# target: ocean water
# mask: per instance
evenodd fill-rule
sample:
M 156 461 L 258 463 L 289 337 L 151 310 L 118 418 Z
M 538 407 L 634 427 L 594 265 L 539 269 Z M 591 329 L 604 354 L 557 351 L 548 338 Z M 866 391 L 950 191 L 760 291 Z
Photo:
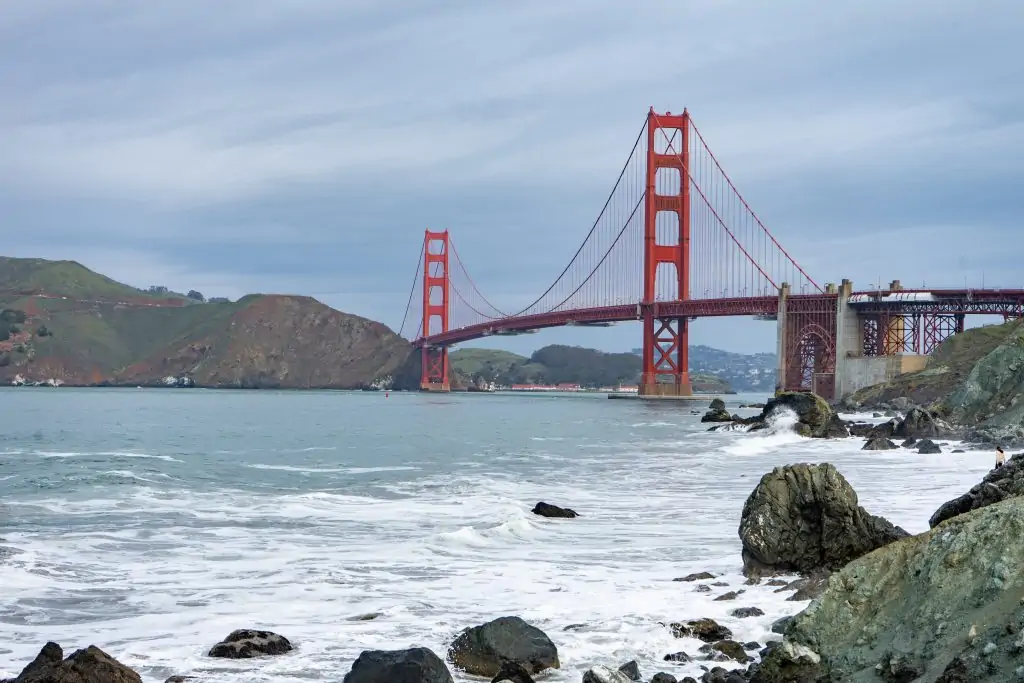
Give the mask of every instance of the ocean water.
M 779 464 L 832 461 L 854 486 L 864 506 L 912 532 L 923 531 L 934 508 L 973 485 L 992 465 L 988 452 L 923 456 L 910 451 L 863 452 L 861 439 L 822 441 L 803 439 L 780 428 L 770 433 L 709 433 L 683 405 L 608 400 L 601 396 L 481 395 L 149 390 L 0 389 L 0 678 L 16 675 L 49 639 L 70 651 L 93 643 L 139 671 L 146 683 L 177 674 L 223 682 L 340 680 L 361 650 L 428 646 L 442 656 L 460 630 L 503 615 L 518 615 L 547 632 L 559 649 L 563 668 L 542 678 L 578 682 L 586 667 L 637 660 L 646 678 L 663 669 L 678 676 L 700 674 L 699 665 L 663 662 L 664 655 L 682 650 L 696 656 L 699 641 L 672 638 L 666 622 L 708 616 L 732 628 L 737 640 L 766 642 L 772 621 L 806 607 L 764 586 L 743 586 L 737 528 L 743 502 L 763 474 Z M 287 656 L 239 661 L 213 660 L 204 653 L 235 628 L 266 628 L 289 637 L 297 649 Z M 529 513 L 539 499 L 574 508 L 583 516 L 572 520 L 544 520 Z M 705 594 L 672 578 L 709 570 L 724 584 Z M 735 619 L 728 612 L 749 605 L 765 610 L 763 618 Z M 713 600 L 725 591 L 746 589 L 735 602 Z M 729 406 L 759 398 L 736 395 Z

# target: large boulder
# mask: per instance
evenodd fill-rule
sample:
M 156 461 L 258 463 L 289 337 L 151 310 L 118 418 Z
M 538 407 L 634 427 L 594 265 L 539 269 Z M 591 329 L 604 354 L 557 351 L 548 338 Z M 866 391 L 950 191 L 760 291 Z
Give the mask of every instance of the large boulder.
M 1011 456 L 1002 467 L 991 470 L 980 483 L 971 488 L 968 492 L 941 505 L 928 521 L 931 528 L 951 518 L 969 511 L 991 505 L 1011 497 L 1024 495 L 1024 453 Z
M 458 636 L 449 649 L 448 658 L 455 666 L 472 675 L 491 677 L 496 675 L 505 661 L 515 662 L 531 674 L 550 668 L 560 668 L 557 648 L 545 633 L 517 616 L 499 618 L 485 624 L 467 629 Z
M 211 648 L 207 656 L 211 657 L 239 659 L 256 657 L 266 655 L 279 655 L 289 652 L 293 649 L 291 644 L 286 637 L 267 631 L 247 629 L 240 629 L 232 632 L 222 641 Z
M 904 418 L 896 424 L 892 436 L 901 439 L 918 439 L 948 437 L 952 435 L 953 431 L 950 426 L 935 418 L 932 414 L 920 407 L 914 407 L 909 410 Z
M 731 630 L 719 624 L 715 620 L 708 618 L 703 618 L 682 622 L 674 622 L 670 624 L 670 629 L 674 637 L 680 638 L 687 637 L 692 637 L 707 643 L 711 643 L 721 640 L 733 638 Z
M 122 664 L 99 648 L 92 646 L 76 651 L 64 660 L 61 646 L 49 641 L 35 658 L 12 683 L 141 683 L 141 678 L 135 671 Z
M 575 518 L 579 516 L 577 512 L 571 509 L 561 507 L 541 501 L 537 503 L 531 511 L 533 514 L 550 518 Z
M 421 647 L 401 650 L 379 650 L 363 651 L 355 661 L 350 671 L 343 679 L 344 683 L 452 683 L 453 679 L 444 661 L 429 649 Z
M 1024 528 L 1024 498 L 1016 497 L 959 516 L 926 533 L 903 539 L 853 561 L 834 575 L 822 597 L 800 613 L 786 629 L 785 641 L 793 652 L 802 649 L 819 657 L 823 681 L 968 681 L 975 683 L 1018 681 L 1024 646 L 1021 634 L 1021 597 L 1024 593 Z M 779 657 L 774 650 L 768 654 L 762 670 Z
M 870 551 L 907 536 L 907 532 L 859 506 L 856 492 L 832 464 L 797 464 L 778 467 L 764 476 L 745 502 L 739 527 L 743 550 L 744 573 L 749 577 L 778 572 L 811 573 L 821 569 L 834 570 Z
M 767 402 L 760 415 L 745 422 L 753 425 L 752 429 L 761 428 L 771 423 L 782 411 L 791 410 L 797 417 L 796 431 L 804 436 L 819 438 L 840 438 L 849 436 L 849 431 L 845 424 L 832 409 L 826 400 L 815 394 L 807 392 L 781 392 Z
M 709 405 L 709 409 L 702 417 L 701 422 L 731 422 L 733 418 L 727 410 L 724 401 L 719 398 L 714 398 Z

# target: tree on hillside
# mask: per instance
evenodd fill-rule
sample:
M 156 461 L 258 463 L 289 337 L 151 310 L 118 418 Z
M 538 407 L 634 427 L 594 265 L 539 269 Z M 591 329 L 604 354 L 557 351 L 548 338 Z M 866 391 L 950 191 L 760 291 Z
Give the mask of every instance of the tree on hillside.
M 202 302 L 205 301 L 204 295 L 198 291 L 193 289 L 186 294 L 187 298 Z

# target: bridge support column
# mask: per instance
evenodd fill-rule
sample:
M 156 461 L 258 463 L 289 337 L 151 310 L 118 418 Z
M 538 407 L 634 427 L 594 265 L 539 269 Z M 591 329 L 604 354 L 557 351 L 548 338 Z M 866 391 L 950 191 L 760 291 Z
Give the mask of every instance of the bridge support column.
M 447 231 L 435 232 L 426 230 L 424 240 L 423 303 L 422 336 L 424 342 L 422 348 L 420 389 L 426 391 L 450 392 L 448 350 L 443 346 L 431 346 L 427 341 L 432 334 L 439 334 L 449 331 L 449 316 L 450 306 L 449 291 L 450 287 L 449 268 L 449 237 Z
M 790 285 L 783 282 L 779 288 L 778 297 L 777 328 L 777 364 L 775 388 L 776 393 L 780 392 L 786 387 L 787 371 L 787 339 L 786 335 L 787 329 L 787 301 L 790 294 Z
M 646 187 L 644 214 L 644 291 L 642 303 L 643 336 L 641 380 L 639 390 L 640 396 L 692 396 L 692 389 L 688 369 L 688 322 L 686 318 L 660 316 L 658 312 L 656 285 L 659 265 L 674 271 L 675 292 L 667 293 L 674 300 L 690 300 L 690 177 L 689 173 L 690 121 L 686 109 L 681 115 L 657 114 L 651 108 L 647 122 Z
M 834 398 L 841 398 L 850 392 L 846 380 L 848 376 L 847 368 L 851 358 L 859 357 L 863 354 L 864 344 L 864 330 L 855 310 L 848 304 L 853 291 L 853 286 L 851 280 L 843 279 L 839 287 L 836 305 L 836 349 Z

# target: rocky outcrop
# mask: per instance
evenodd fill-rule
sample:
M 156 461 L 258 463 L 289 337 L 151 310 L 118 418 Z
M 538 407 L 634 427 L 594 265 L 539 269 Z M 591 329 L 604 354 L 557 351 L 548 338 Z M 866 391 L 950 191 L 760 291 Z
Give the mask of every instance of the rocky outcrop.
M 675 622 L 670 624 L 670 629 L 673 635 L 678 638 L 691 637 L 698 639 L 706 643 L 711 643 L 732 638 L 731 630 L 719 624 L 715 620 L 708 618 L 702 618 L 683 622 Z
M 734 419 L 727 411 L 723 400 L 717 398 L 712 400 L 709 406 L 709 410 L 704 414 L 701 420 L 704 423 L 711 422 L 715 423 L 720 422 L 730 422 Z
M 292 646 L 288 639 L 278 634 L 267 631 L 242 629 L 234 631 L 209 651 L 208 656 L 220 658 L 242 659 L 268 655 L 279 655 L 292 651 Z
M 775 572 L 813 572 L 820 569 L 836 569 L 864 554 L 908 535 L 905 531 L 859 506 L 856 492 L 834 466 L 827 464 L 798 464 L 779 467 L 764 475 L 745 503 L 738 529 L 743 548 L 744 573 L 749 577 Z
M 862 450 L 876 451 L 883 450 L 892 450 L 898 448 L 896 444 L 887 438 L 874 437 L 868 439 L 863 446 Z
M 1002 467 L 991 470 L 980 483 L 971 488 L 968 492 L 943 504 L 932 516 L 928 522 L 931 528 L 947 520 L 961 514 L 997 503 L 1009 498 L 1024 495 L 1024 454 L 1017 454 L 1009 458 Z
M 579 516 L 578 513 L 571 509 L 561 507 L 541 501 L 535 505 L 531 512 L 536 515 L 551 518 L 574 518 Z
M 401 650 L 385 651 L 381 650 L 363 651 L 355 661 L 350 671 L 343 679 L 344 683 L 452 683 L 453 679 L 444 661 L 429 649 L 423 647 Z
M 505 661 L 511 661 L 521 666 L 532 675 L 549 668 L 556 669 L 560 667 L 557 648 L 546 634 L 517 616 L 499 618 L 482 625 L 467 629 L 458 636 L 449 649 L 448 658 L 455 666 L 471 675 L 491 677 L 496 675 Z
M 740 422 L 750 425 L 751 432 L 765 428 L 784 411 L 791 410 L 797 417 L 796 432 L 804 436 L 818 438 L 845 438 L 851 434 L 845 424 L 832 409 L 826 400 L 810 392 L 781 392 L 766 403 L 760 415 Z
M 57 643 L 50 642 L 45 645 L 37 656 L 11 683 L 141 683 L 141 678 L 135 671 L 122 664 L 99 648 L 92 646 L 76 651 L 64 660 L 62 648 Z
M 942 450 L 940 446 L 930 439 L 924 439 L 916 443 L 916 449 L 919 454 L 941 454 Z
M 952 436 L 954 432 L 950 426 L 935 417 L 925 409 L 918 407 L 914 407 L 909 410 L 904 418 L 895 426 L 892 436 L 896 438 L 907 439 L 943 438 Z
M 829 681 L 970 681 L 974 683 L 992 683 L 1018 680 L 1024 641 L 1022 635 L 1021 597 L 1024 593 L 1024 528 L 1024 498 L 1016 497 L 955 517 L 928 532 L 895 542 L 853 561 L 834 575 L 822 597 L 794 619 L 786 631 L 785 646 L 771 650 L 754 681 L 776 682 L 764 672 L 794 664 L 794 653 L 803 652 L 804 673 L 816 665 L 819 677 L 793 677 L 784 680 Z

